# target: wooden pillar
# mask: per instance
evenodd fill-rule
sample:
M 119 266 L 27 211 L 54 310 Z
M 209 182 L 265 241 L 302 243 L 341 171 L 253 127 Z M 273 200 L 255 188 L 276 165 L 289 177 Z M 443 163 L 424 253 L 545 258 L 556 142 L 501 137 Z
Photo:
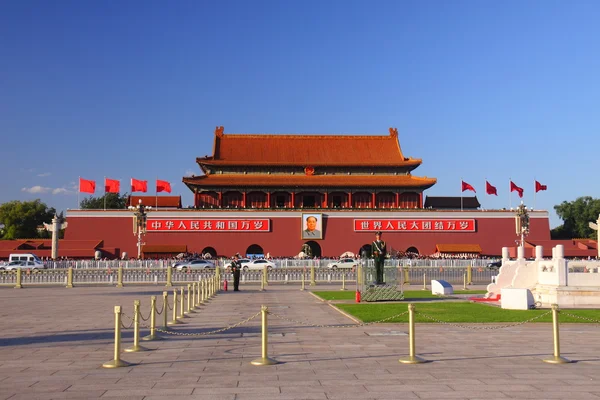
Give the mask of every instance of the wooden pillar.
M 376 208 L 376 194 L 374 191 L 372 194 L 372 207 L 373 209 Z
M 422 191 L 419 195 L 419 203 L 418 207 L 421 208 L 423 208 L 423 193 Z
M 242 193 L 242 208 L 247 208 L 247 192 L 245 191 L 243 192 Z
M 395 195 L 395 208 L 400 208 L 399 192 L 396 192 Z
M 269 192 L 271 191 L 267 192 L 267 208 L 271 208 L 271 192 Z
M 220 190 L 218 193 L 218 206 L 219 208 L 223 208 L 223 194 Z
M 348 208 L 353 208 L 352 199 L 352 192 L 349 192 L 348 195 Z
M 291 208 L 295 208 L 295 192 L 292 191 L 291 194 Z
M 327 190 L 324 194 L 324 203 L 326 204 L 322 205 L 325 208 L 329 208 L 329 203 L 328 194 Z

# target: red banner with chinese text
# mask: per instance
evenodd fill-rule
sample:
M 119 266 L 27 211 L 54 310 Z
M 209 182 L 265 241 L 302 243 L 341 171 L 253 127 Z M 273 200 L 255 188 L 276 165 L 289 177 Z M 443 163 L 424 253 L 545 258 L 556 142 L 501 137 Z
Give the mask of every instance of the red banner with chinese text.
M 434 231 L 443 232 L 475 232 L 475 219 L 354 219 L 354 231 L 384 231 L 399 232 L 403 231 L 412 232 L 430 232 Z
M 147 219 L 147 232 L 166 232 L 164 231 L 183 232 L 205 231 L 212 232 L 230 232 L 239 231 L 266 232 L 270 231 L 270 219 Z

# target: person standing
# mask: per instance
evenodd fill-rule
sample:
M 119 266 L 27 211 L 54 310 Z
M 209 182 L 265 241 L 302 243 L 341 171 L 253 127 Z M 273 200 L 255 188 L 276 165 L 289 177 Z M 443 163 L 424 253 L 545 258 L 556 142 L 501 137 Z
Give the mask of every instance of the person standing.
M 384 283 L 384 265 L 386 253 L 386 244 L 382 239 L 381 241 L 382 232 L 378 231 L 375 235 L 375 241 L 372 242 L 371 251 L 372 249 L 372 256 L 374 260 L 376 275 L 376 284 L 380 285 Z
M 241 264 L 239 260 L 241 254 L 237 253 L 233 256 L 233 259 L 231 263 L 231 268 L 233 276 L 234 284 L 234 291 L 239 291 L 239 285 L 241 269 Z

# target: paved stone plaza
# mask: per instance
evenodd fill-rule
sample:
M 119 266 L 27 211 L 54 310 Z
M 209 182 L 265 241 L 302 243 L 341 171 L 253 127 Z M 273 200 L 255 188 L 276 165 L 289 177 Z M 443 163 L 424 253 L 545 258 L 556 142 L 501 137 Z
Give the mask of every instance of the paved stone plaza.
M 273 366 L 252 366 L 249 361 L 261 357 L 260 317 L 227 332 L 201 337 L 169 336 L 168 340 L 141 343 L 153 351 L 122 354 L 122 360 L 138 364 L 127 368 L 105 369 L 100 366 L 113 358 L 114 306 L 122 304 L 125 314 L 132 316 L 134 299 L 142 300 L 142 315 L 148 315 L 151 295 L 158 295 L 161 308 L 163 286 L 102 287 L 0 289 L 2 308 L 2 330 L 0 334 L 0 399 L 92 399 L 97 398 L 156 399 L 405 399 L 600 399 L 600 325 L 561 324 L 561 355 L 579 362 L 566 365 L 550 365 L 541 361 L 552 354 L 552 324 L 527 324 L 501 330 L 473 330 L 435 324 L 417 324 L 417 354 L 434 362 L 418 365 L 399 364 L 398 359 L 408 356 L 407 324 L 385 324 L 350 328 L 310 327 L 269 316 L 269 356 L 284 363 Z M 264 293 L 255 286 L 242 286 L 242 292 L 222 292 L 212 299 L 175 331 L 185 333 L 205 332 L 234 324 L 259 312 L 261 304 L 268 305 L 272 312 L 290 319 L 321 325 L 346 325 L 354 322 L 298 286 L 270 285 Z M 132 330 L 125 330 L 123 348 L 132 345 Z M 319 290 L 338 290 L 339 286 L 323 286 Z

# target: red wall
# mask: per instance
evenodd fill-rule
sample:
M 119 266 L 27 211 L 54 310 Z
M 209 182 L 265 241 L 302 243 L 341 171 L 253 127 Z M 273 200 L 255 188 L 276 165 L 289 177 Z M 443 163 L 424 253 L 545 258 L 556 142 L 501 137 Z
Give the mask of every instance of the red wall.
M 301 240 L 301 215 L 296 212 L 292 217 L 268 216 L 261 211 L 243 213 L 243 218 L 270 218 L 271 228 L 270 233 L 247 232 L 150 232 L 144 238 L 144 242 L 149 245 L 187 245 L 188 252 L 200 252 L 206 247 L 213 247 L 219 255 L 229 256 L 238 252 L 243 254 L 250 245 L 255 244 L 260 245 L 264 251 L 272 256 L 292 256 L 298 254 L 306 240 Z M 434 253 L 436 244 L 480 244 L 484 255 L 501 255 L 501 247 L 514 247 L 517 239 L 515 232 L 514 214 L 509 212 L 500 218 L 486 218 L 486 212 L 477 212 L 476 223 L 476 232 L 384 232 L 383 237 L 389 248 L 405 251 L 408 247 L 416 247 L 422 255 Z M 132 256 L 137 254 L 137 238 L 133 234 L 133 225 L 131 213 L 125 212 L 120 213 L 112 212 L 110 217 L 102 215 L 102 211 L 94 211 L 95 216 L 82 216 L 86 213 L 75 211 L 67 214 L 69 225 L 64 239 L 91 239 L 104 240 L 104 248 L 111 249 L 115 248 Z M 342 216 L 343 212 L 337 213 L 331 212 L 331 217 L 324 216 L 323 225 L 323 240 L 317 240 L 321 247 L 323 256 L 338 256 L 347 250 L 357 253 L 363 244 L 370 244 L 374 237 L 373 232 L 354 232 L 352 221 L 356 218 L 365 218 L 366 214 Z M 547 213 L 539 213 L 537 217 L 531 217 L 530 240 L 550 240 L 550 229 Z M 454 213 L 441 213 L 433 212 L 425 218 L 473 218 Z M 203 213 L 195 211 L 188 214 L 184 218 L 209 218 Z M 211 218 L 230 218 L 224 211 L 217 216 L 212 213 Z M 405 212 L 392 218 L 416 218 Z M 384 218 L 374 212 L 368 218 Z M 155 218 L 162 218 L 168 214 L 163 212 Z M 489 212 L 497 216 L 498 212 Z

